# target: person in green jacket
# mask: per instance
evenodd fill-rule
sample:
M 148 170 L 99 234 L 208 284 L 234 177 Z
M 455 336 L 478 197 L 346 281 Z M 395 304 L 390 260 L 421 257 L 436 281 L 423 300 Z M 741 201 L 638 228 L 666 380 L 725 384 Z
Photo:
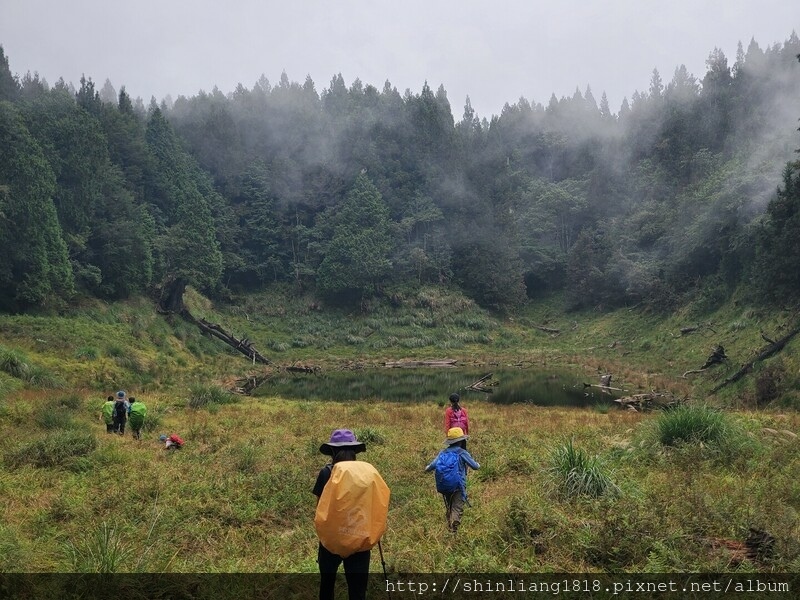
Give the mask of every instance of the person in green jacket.
M 132 429 L 134 439 L 141 439 L 141 430 L 143 426 L 147 410 L 146 406 L 142 401 L 137 401 L 134 397 L 130 397 L 129 400 L 130 404 L 129 411 L 129 423 Z
M 102 412 L 102 416 L 107 428 L 107 433 L 113 433 L 114 431 L 113 415 L 114 411 L 114 405 L 115 401 L 113 396 L 108 396 L 106 401 L 103 406 Z

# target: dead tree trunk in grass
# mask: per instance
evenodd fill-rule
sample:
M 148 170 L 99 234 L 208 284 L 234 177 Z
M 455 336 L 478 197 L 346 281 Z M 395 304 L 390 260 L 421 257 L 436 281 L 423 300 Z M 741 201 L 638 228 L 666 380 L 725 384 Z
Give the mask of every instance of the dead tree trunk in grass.
M 627 392 L 628 390 L 623 389 L 609 386 L 594 384 L 589 384 L 585 382 L 582 384 L 584 388 L 597 388 L 606 393 L 610 393 L 610 391 L 614 391 Z
M 185 308 L 179 312 L 183 318 L 197 326 L 200 330 L 221 340 L 253 361 L 270 366 L 272 362 L 258 352 L 247 338 L 240 340 L 227 332 L 218 325 L 209 322 L 201 318 L 196 318 Z
M 465 388 L 465 390 L 476 391 L 490 394 L 494 391 L 488 387 L 492 386 L 496 386 L 500 383 L 496 381 L 491 381 L 494 373 L 489 373 L 471 384 Z
M 710 391 L 712 395 L 724 387 L 739 380 L 752 370 L 755 364 L 772 356 L 780 352 L 791 339 L 800 332 L 800 327 L 793 330 L 788 334 L 760 351 L 758 355 L 751 361 L 742 366 L 738 371 L 717 385 Z
M 242 378 L 236 380 L 234 385 L 231 389 L 232 392 L 242 395 L 249 395 L 256 389 L 272 377 L 271 373 L 266 375 L 253 375 Z
M 160 312 L 168 314 L 172 313 L 179 314 L 185 309 L 183 298 L 187 285 L 186 281 L 180 278 L 171 280 L 162 287 L 158 308 Z
M 535 329 L 548 333 L 552 335 L 557 335 L 561 332 L 560 331 L 559 329 L 546 327 L 545 326 L 533 325 L 532 327 Z
M 611 395 L 611 391 L 627 392 L 627 390 L 621 388 L 611 387 L 612 374 L 608 373 L 600 376 L 600 385 L 595 384 L 583 383 L 584 389 L 589 388 L 596 388 L 600 389 L 602 393 Z
M 684 399 L 678 398 L 671 393 L 665 392 L 652 392 L 646 393 L 636 394 L 626 397 L 613 400 L 619 404 L 621 408 L 625 408 L 628 410 L 643 411 L 655 408 L 669 408 L 682 403 Z
M 708 358 L 703 366 L 699 369 L 686 371 L 682 376 L 684 379 L 689 374 L 702 372 L 711 367 L 717 364 L 719 364 L 727 360 L 728 358 L 722 345 L 717 345 L 713 350 L 711 355 Z
M 703 328 L 706 328 L 716 334 L 716 332 L 713 328 L 711 322 L 703 324 L 699 324 L 692 326 L 687 326 L 680 328 L 680 332 L 681 336 L 690 334 Z
M 282 373 L 295 373 L 316 375 L 321 371 L 320 367 L 295 364 L 276 368 L 260 373 L 253 373 L 228 382 L 227 387 L 231 392 L 242 395 L 249 395 L 255 390 Z

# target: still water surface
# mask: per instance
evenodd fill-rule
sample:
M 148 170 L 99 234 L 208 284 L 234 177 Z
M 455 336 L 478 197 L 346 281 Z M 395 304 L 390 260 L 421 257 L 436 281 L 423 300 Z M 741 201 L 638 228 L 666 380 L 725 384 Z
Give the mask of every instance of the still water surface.
M 446 403 L 451 392 L 459 392 L 466 403 L 470 399 L 479 399 L 502 404 L 527 403 L 542 406 L 567 406 L 584 407 L 611 400 L 611 396 L 600 394 L 596 388 L 584 388 L 585 376 L 566 371 L 542 370 L 534 368 L 485 367 L 480 369 L 472 368 L 377 368 L 357 370 L 329 371 L 315 375 L 303 374 L 278 374 L 255 391 L 254 395 L 260 396 L 277 395 L 288 398 L 311 400 L 329 400 L 340 401 L 370 399 L 398 402 L 435 402 Z M 490 372 L 492 376 L 487 387 L 492 393 L 466 390 L 471 384 Z

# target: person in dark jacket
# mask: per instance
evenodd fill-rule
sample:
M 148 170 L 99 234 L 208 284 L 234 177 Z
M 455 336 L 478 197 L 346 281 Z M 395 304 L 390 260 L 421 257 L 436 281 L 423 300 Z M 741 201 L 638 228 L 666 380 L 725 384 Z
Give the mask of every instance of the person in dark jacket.
M 129 404 L 126 392 L 121 390 L 116 393 L 113 416 L 113 424 L 114 432 L 120 435 L 124 435 L 125 425 L 127 420 Z

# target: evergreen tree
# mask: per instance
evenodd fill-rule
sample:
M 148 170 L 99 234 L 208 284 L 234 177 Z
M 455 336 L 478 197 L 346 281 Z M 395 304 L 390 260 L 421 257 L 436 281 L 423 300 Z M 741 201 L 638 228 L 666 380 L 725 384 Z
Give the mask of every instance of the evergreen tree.
M 236 233 L 233 237 L 239 242 L 234 252 L 237 262 L 226 269 L 233 282 L 246 288 L 250 288 L 285 279 L 287 275 L 288 257 L 281 255 L 281 245 L 282 233 L 275 204 L 276 199 L 272 190 L 269 167 L 261 161 L 255 161 L 245 172 L 239 185 L 240 195 L 234 199 L 233 209 L 235 213 Z
M 706 62 L 708 70 L 703 80 L 701 97 L 703 117 L 699 125 L 703 133 L 704 145 L 712 151 L 716 151 L 721 149 L 731 129 L 730 115 L 731 109 L 731 86 L 732 80 L 726 57 L 722 50 L 715 48 L 709 56 Z
M 0 101 L 0 287 L 9 292 L 0 295 L 1 307 L 14 310 L 36 305 L 51 304 L 69 298 L 74 291 L 74 280 L 52 197 L 56 189 L 55 177 L 39 146 L 27 130 L 17 110 L 8 102 Z
M 106 79 L 105 83 L 99 93 L 99 98 L 103 103 L 108 104 L 117 104 L 118 100 L 118 95 L 114 87 L 109 79 Z
M 622 301 L 624 297 L 616 288 L 612 275 L 612 251 L 610 241 L 605 231 L 585 229 L 581 234 L 569 253 L 567 268 L 567 296 L 572 308 L 586 308 L 600 306 L 613 307 Z
M 525 293 L 523 267 L 516 250 L 511 243 L 510 237 L 494 227 L 492 231 L 474 232 L 453 240 L 453 277 L 456 283 L 470 295 L 478 304 L 489 309 L 504 311 L 509 311 L 519 307 L 525 299 Z
M 649 94 L 651 99 L 659 99 L 663 96 L 664 88 L 663 83 L 659 71 L 655 67 L 651 77 L 649 89 Z
M 87 79 L 83 75 L 80 80 L 81 86 L 75 95 L 78 105 L 91 114 L 96 115 L 100 113 L 102 107 L 102 103 L 99 92 L 96 91 L 94 83 L 91 78 Z
M 800 298 L 800 162 L 786 164 L 783 174 L 783 187 L 779 188 L 775 199 L 770 202 L 764 222 L 757 237 L 757 253 L 755 278 L 760 284 L 757 289 L 770 300 L 780 302 Z
M 98 212 L 105 199 L 103 192 L 104 181 L 111 166 L 107 151 L 107 142 L 97 117 L 76 103 L 75 99 L 62 90 L 56 89 L 38 96 L 23 105 L 28 128 L 45 151 L 48 161 L 56 176 L 57 186 L 53 197 L 56 207 L 59 221 L 78 283 L 94 292 L 102 277 L 97 265 L 93 263 L 88 243 L 94 229 L 99 226 Z M 101 107 L 91 104 L 95 95 L 91 90 L 90 82 L 84 80 L 80 97 L 94 110 Z
M 603 91 L 599 108 L 600 114 L 602 119 L 606 121 L 613 119 L 613 115 L 610 109 L 608 99 L 605 91 Z
M 19 84 L 17 80 L 12 74 L 9 67 L 9 62 L 4 52 L 2 45 L 0 45 L 0 100 L 14 101 L 17 97 L 19 93 Z
M 162 308 L 168 311 L 180 311 L 183 307 L 183 294 L 187 284 L 203 289 L 213 288 L 219 281 L 223 265 L 208 199 L 201 194 L 198 183 L 200 172 L 181 148 L 172 129 L 158 107 L 152 110 L 147 124 L 146 139 L 155 161 L 155 178 L 150 183 L 157 208 L 162 212 L 163 217 L 156 244 L 160 261 L 160 276 L 162 283 Z
M 320 292 L 329 299 L 349 301 L 360 299 L 378 290 L 380 285 L 389 273 L 391 266 L 389 259 L 391 248 L 388 212 L 379 192 L 365 173 L 361 173 L 356 179 L 344 202 L 336 211 L 333 221 L 333 235 L 317 274 L 317 285 Z

